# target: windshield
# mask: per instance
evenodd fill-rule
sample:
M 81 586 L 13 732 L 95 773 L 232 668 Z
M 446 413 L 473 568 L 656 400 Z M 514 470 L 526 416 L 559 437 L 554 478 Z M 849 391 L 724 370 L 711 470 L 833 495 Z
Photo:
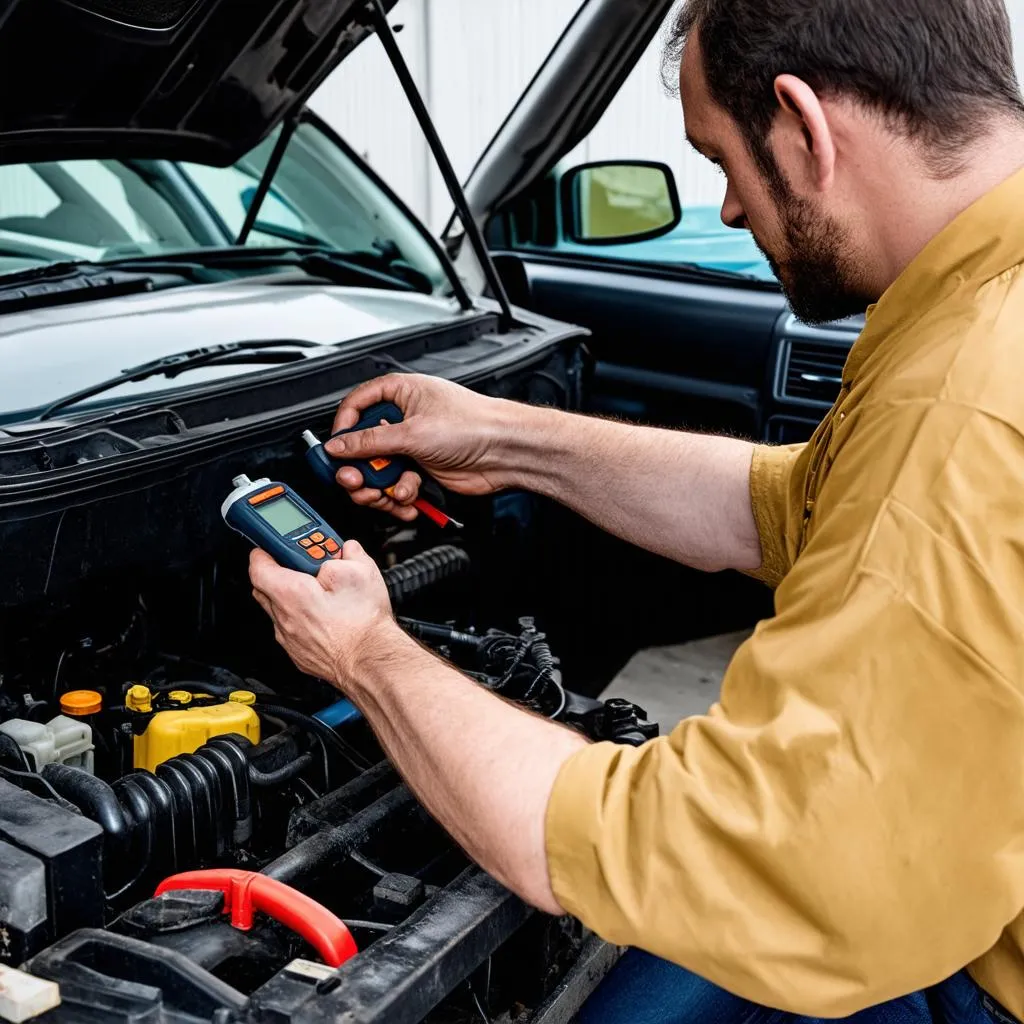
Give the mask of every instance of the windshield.
M 233 246 L 277 138 L 277 132 L 235 165 L 225 168 L 159 161 L 80 160 L 0 166 L 0 274 L 71 260 L 111 260 Z M 255 248 L 292 244 L 323 245 L 341 253 L 372 253 L 386 262 L 403 261 L 428 278 L 437 292 L 447 288 L 446 274 L 433 248 L 398 206 L 316 124 L 302 123 L 295 131 L 246 245 Z

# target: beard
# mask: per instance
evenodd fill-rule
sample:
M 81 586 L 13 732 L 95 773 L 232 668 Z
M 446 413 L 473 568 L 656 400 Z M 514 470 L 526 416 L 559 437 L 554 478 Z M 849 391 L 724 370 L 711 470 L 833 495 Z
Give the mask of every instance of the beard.
M 859 279 L 850 257 L 852 250 L 847 233 L 837 221 L 814 210 L 808 202 L 793 195 L 788 189 L 776 194 L 776 202 L 785 236 L 785 252 L 770 252 L 756 237 L 754 241 L 769 263 L 798 319 L 810 325 L 823 325 L 862 313 L 876 299 Z

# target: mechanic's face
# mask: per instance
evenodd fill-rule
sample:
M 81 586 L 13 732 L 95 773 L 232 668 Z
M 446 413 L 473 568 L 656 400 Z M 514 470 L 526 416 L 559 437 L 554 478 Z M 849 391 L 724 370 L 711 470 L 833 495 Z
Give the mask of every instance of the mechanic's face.
M 876 297 L 867 295 L 853 264 L 851 232 L 828 210 L 827 199 L 816 195 L 798 196 L 781 171 L 769 178 L 761 168 L 734 119 L 709 95 L 698 38 L 694 37 L 688 43 L 682 60 L 680 83 L 687 134 L 692 146 L 722 169 L 728 184 L 721 217 L 726 226 L 749 230 L 784 289 L 796 316 L 809 323 L 826 323 L 862 312 Z

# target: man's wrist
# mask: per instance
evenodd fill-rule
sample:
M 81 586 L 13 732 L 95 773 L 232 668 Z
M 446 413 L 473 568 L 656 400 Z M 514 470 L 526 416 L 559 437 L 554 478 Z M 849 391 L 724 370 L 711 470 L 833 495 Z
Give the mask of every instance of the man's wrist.
M 530 491 L 551 496 L 559 492 L 557 481 L 562 478 L 565 465 L 571 457 L 573 432 L 572 424 L 578 419 L 560 410 L 509 402 L 501 427 L 498 445 L 503 487 Z
M 360 694 L 385 682 L 401 671 L 404 653 L 410 648 L 418 649 L 418 645 L 402 630 L 394 619 L 388 618 L 366 631 L 355 644 L 347 644 L 336 660 L 334 682 L 350 696 L 358 701 Z

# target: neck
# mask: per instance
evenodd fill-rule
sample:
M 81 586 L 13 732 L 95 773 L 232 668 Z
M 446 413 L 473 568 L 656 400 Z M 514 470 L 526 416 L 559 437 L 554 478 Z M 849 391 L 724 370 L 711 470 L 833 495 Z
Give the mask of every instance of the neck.
M 878 166 L 877 187 L 868 207 L 876 211 L 873 250 L 884 255 L 876 264 L 878 295 L 884 293 L 931 241 L 968 208 L 1024 168 L 1024 125 L 1013 122 L 997 125 L 972 147 L 954 176 L 938 178 L 928 170 L 918 150 L 898 152 L 903 146 L 890 149 L 885 168 Z

